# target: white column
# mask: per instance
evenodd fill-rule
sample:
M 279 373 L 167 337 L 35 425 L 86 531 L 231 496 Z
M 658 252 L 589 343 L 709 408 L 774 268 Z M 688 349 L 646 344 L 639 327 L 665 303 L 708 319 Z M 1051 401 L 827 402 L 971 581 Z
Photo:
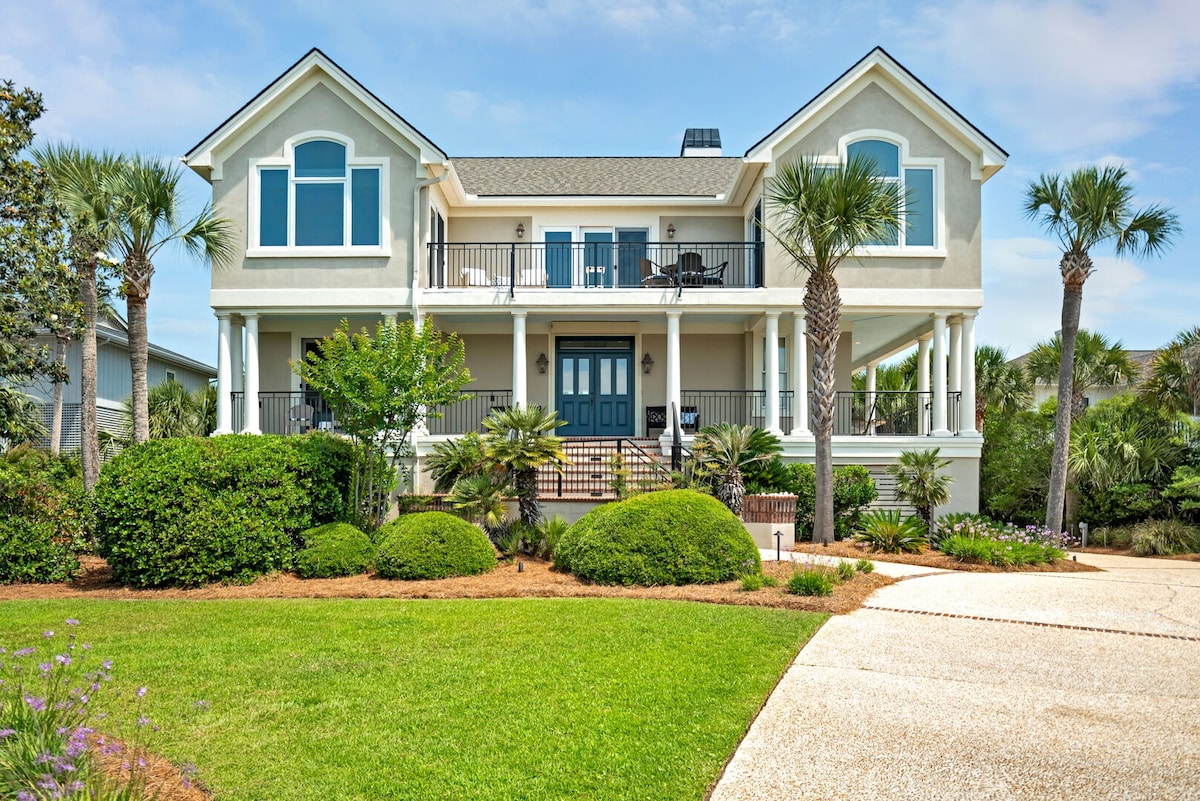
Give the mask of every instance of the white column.
M 948 436 L 950 433 L 947 427 L 947 364 L 946 341 L 946 313 L 934 313 L 932 406 L 933 416 L 933 436 Z
M 526 330 L 527 313 L 523 311 L 513 311 L 513 403 L 514 407 L 523 407 L 527 405 L 527 375 Z
M 765 394 L 765 417 L 764 426 L 767 431 L 778 436 L 782 435 L 780 424 L 779 381 L 779 311 L 767 311 L 766 315 L 764 360 L 765 372 L 764 390 Z
M 923 436 L 929 432 L 929 421 L 926 415 L 925 403 L 930 403 L 930 362 L 929 355 L 931 334 L 918 339 L 918 367 L 917 382 L 919 415 L 918 426 L 918 433 Z
M 667 316 L 667 425 L 663 436 L 674 436 L 674 420 L 681 407 L 680 323 L 681 319 L 681 311 L 669 311 Z
M 975 334 L 974 329 L 975 313 L 963 314 L 962 323 L 962 393 L 960 408 L 960 434 L 977 434 L 975 427 L 976 419 L 975 413 L 976 397 L 975 350 Z
M 867 425 L 866 430 L 868 435 L 873 435 L 875 432 L 875 410 L 877 379 L 877 363 L 868 363 L 866 367 L 865 388 L 866 392 L 865 401 L 865 411 L 867 415 Z
M 230 314 L 226 312 L 217 313 L 219 328 L 217 382 L 217 414 L 215 434 L 225 434 L 232 433 L 232 405 L 230 393 L 232 389 L 231 372 L 231 327 Z
M 244 419 L 243 433 L 260 434 L 259 378 L 259 316 L 255 314 L 246 314 L 244 320 L 246 338 L 245 347 L 245 374 Z
M 950 349 L 948 362 L 949 376 L 949 392 L 960 392 L 962 388 L 962 359 L 963 353 L 961 319 L 957 318 L 948 323 L 950 343 Z
M 231 392 L 243 392 L 245 388 L 243 379 L 244 373 L 243 346 L 242 335 L 244 326 L 231 317 L 230 324 L 231 378 Z
M 802 312 L 798 311 L 793 313 L 793 333 L 792 366 L 794 394 L 793 399 L 793 423 L 792 436 L 810 436 L 811 432 L 808 427 L 808 418 L 809 408 L 807 387 L 808 383 L 806 318 Z

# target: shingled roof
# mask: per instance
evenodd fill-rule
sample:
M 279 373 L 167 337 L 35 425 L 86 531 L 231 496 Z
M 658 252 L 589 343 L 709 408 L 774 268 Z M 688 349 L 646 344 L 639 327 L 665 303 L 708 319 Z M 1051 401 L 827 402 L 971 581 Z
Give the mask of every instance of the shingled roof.
M 521 158 L 500 157 L 463 157 L 451 159 L 465 191 L 469 194 L 482 197 L 519 196 L 632 196 L 714 197 L 730 190 L 743 162 L 737 157 L 536 157 Z

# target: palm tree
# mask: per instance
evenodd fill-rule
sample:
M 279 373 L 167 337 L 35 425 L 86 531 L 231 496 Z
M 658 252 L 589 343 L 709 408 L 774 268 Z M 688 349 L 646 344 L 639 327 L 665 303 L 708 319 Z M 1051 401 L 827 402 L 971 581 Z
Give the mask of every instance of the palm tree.
M 1006 350 L 990 345 L 979 345 L 975 353 L 976 375 L 976 431 L 983 431 L 987 413 L 992 410 L 1002 414 L 1008 414 L 1028 406 L 1031 395 L 1029 382 L 1020 365 L 1009 363 Z
M 51 178 L 57 198 L 69 216 L 71 260 L 76 272 L 85 319 L 85 330 L 81 345 L 81 457 L 84 487 L 90 490 L 98 479 L 100 468 L 96 403 L 97 387 L 97 349 L 96 330 L 98 315 L 97 273 L 99 265 L 107 260 L 105 253 L 112 241 L 111 215 L 113 203 L 110 189 L 121 164 L 120 157 L 107 151 L 93 152 L 68 144 L 52 144 L 33 152 L 37 162 Z M 61 385 L 56 390 L 56 410 L 60 409 Z
M 181 244 L 190 255 L 208 260 L 215 268 L 231 264 L 236 254 L 235 226 L 232 221 L 214 216 L 209 205 L 191 219 L 182 218 L 181 168 L 159 159 L 139 155 L 130 158 L 107 185 L 113 197 L 113 249 L 119 255 L 121 284 L 127 303 L 135 442 L 144 442 L 150 437 L 146 371 L 148 358 L 146 305 L 150 292 L 155 257 L 167 244 Z
M 1137 380 L 1139 372 L 1137 364 L 1130 358 L 1120 342 L 1112 342 L 1101 334 L 1084 330 L 1078 332 L 1071 373 L 1070 416 L 1071 421 L 1078 419 L 1086 409 L 1085 400 L 1086 392 L 1094 387 L 1130 384 Z M 1057 379 L 1064 339 L 1057 333 L 1051 340 L 1038 344 L 1026 359 L 1026 371 L 1032 380 L 1050 383 Z
M 548 433 L 567 423 L 557 418 L 556 412 L 550 412 L 539 406 L 496 409 L 482 422 L 486 430 L 485 441 L 490 459 L 504 466 L 511 475 L 522 521 L 531 527 L 541 523 L 542 516 L 537 494 L 537 476 L 539 468 L 550 465 L 561 471 L 568 460 L 563 448 L 563 438 Z
M 1169 344 L 1156 352 L 1150 364 L 1149 373 L 1140 389 L 1141 396 L 1158 404 L 1167 410 L 1187 413 L 1196 416 L 1200 407 L 1200 325 L 1179 333 Z
M 724 422 L 715 425 L 703 427 L 698 431 L 693 444 L 696 457 L 704 466 L 719 475 L 716 497 L 736 515 L 741 517 L 745 492 L 741 470 L 751 464 L 772 459 L 782 451 L 782 445 L 777 437 L 763 429 L 747 425 L 737 425 Z
M 836 267 L 864 243 L 887 240 L 897 233 L 902 223 L 905 202 L 898 185 L 880 180 L 876 163 L 872 159 L 857 157 L 836 166 L 820 162 L 816 157 L 808 156 L 780 165 L 775 176 L 769 180 L 765 194 L 772 207 L 772 227 L 763 226 L 808 275 L 803 303 L 807 318 L 809 340 L 813 348 L 811 421 L 815 440 L 815 506 L 813 540 L 817 542 L 833 542 L 834 536 L 832 481 L 832 435 L 834 419 L 834 369 L 840 326 L 840 296 L 835 275 Z
M 449 492 L 460 479 L 493 472 L 497 466 L 491 461 L 482 438 L 475 432 L 470 432 L 462 436 L 434 444 L 433 449 L 434 453 L 426 461 L 426 467 L 434 481 L 434 492 L 444 493 Z
M 453 485 L 446 500 L 470 520 L 493 536 L 504 528 L 509 511 L 507 503 L 516 496 L 508 477 L 486 473 L 476 473 L 460 477 Z
M 939 459 L 939 448 L 926 450 L 902 452 L 897 464 L 888 466 L 887 471 L 896 481 L 895 490 L 898 499 L 911 503 L 924 523 L 929 536 L 933 535 L 933 511 L 935 507 L 946 504 L 950 499 L 949 487 L 952 481 L 951 477 L 941 472 L 950 465 L 950 460 Z
M 1167 248 L 1179 230 L 1178 217 L 1167 208 L 1155 204 L 1137 211 L 1132 206 L 1134 191 L 1123 167 L 1111 165 L 1102 168 L 1082 167 L 1064 178 L 1058 174 L 1044 174 L 1026 188 L 1025 214 L 1059 239 L 1063 251 L 1060 268 L 1063 284 L 1061 327 L 1063 344 L 1058 374 L 1058 406 L 1055 423 L 1055 439 L 1045 525 L 1055 532 L 1061 528 L 1066 487 L 1071 407 L 1060 400 L 1073 397 L 1072 374 L 1084 282 L 1094 269 L 1089 252 L 1094 247 L 1111 242 L 1116 255 L 1157 255 Z

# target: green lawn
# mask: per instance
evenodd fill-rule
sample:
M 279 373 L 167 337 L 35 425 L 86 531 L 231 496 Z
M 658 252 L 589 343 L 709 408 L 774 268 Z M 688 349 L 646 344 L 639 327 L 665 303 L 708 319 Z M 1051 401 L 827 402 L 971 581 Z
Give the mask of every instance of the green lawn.
M 92 644 L 96 658 L 114 660 L 114 682 L 126 688 L 148 685 L 149 714 L 162 726 L 160 750 L 179 763 L 192 762 L 220 801 L 318 799 L 701 799 L 788 663 L 826 616 L 781 610 L 670 602 L 602 599 L 509 599 L 448 601 L 336 600 L 6 602 L 0 605 L 0 646 L 21 647 L 68 618 L 80 618 L 79 639 Z

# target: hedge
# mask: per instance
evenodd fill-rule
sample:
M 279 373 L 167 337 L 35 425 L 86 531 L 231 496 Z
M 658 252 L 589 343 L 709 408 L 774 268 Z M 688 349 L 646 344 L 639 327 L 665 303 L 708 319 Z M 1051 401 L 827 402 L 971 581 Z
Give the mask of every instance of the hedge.
M 375 538 L 379 545 L 376 557 L 376 570 L 381 577 L 392 579 L 432 579 L 479 574 L 493 570 L 497 562 L 494 547 L 480 528 L 451 514 L 435 511 L 403 515 L 381 527 Z
M 12 449 L 0 462 L 0 583 L 53 583 L 70 579 L 80 569 L 77 554 L 88 549 L 91 527 L 91 508 L 83 488 L 78 463 L 65 457 L 55 457 L 24 447 Z
M 326 578 L 358 575 L 366 572 L 373 563 L 375 549 L 367 535 L 350 524 L 334 522 L 306 531 L 300 536 L 304 546 L 296 555 L 295 566 L 296 573 L 303 578 Z

